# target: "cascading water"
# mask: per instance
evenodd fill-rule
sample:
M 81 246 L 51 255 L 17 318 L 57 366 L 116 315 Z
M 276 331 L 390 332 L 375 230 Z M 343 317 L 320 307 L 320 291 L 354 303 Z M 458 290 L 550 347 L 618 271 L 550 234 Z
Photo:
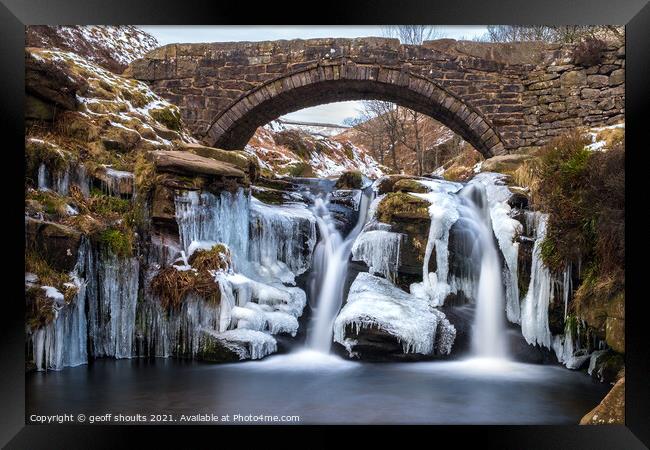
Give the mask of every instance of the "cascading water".
M 507 352 L 504 336 L 504 315 L 505 305 L 499 258 L 492 229 L 485 190 L 476 185 L 470 184 L 460 192 L 459 220 L 465 223 L 470 232 L 464 235 L 473 241 L 472 259 L 479 261 L 478 282 L 475 294 L 476 302 L 476 309 L 472 342 L 472 349 L 475 356 L 497 358 L 505 356 Z
M 359 206 L 359 217 L 356 225 L 344 239 L 336 228 L 333 218 L 327 208 L 327 202 L 320 197 L 315 199 L 312 211 L 316 219 L 321 238 L 314 251 L 314 259 L 313 266 L 315 273 L 319 274 L 313 294 L 317 301 L 310 334 L 307 341 L 307 348 L 325 353 L 329 352 L 332 343 L 333 325 L 337 314 L 342 305 L 343 291 L 352 245 L 365 224 L 370 201 L 369 194 L 363 193 Z

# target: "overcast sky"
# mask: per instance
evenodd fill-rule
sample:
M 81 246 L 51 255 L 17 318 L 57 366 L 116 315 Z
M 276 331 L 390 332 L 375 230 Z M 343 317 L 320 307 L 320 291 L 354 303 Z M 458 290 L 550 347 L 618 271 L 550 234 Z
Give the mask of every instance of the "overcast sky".
M 259 41 L 289 39 L 303 39 L 329 37 L 342 37 L 347 38 L 377 36 L 383 36 L 382 28 L 378 26 L 319 26 L 138 26 L 140 28 L 154 36 L 161 45 L 173 43 L 221 42 L 234 41 Z M 360 102 L 350 101 L 320 105 L 294 112 L 283 117 L 293 120 L 341 124 L 345 118 L 357 116 L 360 106 Z M 440 38 L 471 39 L 484 34 L 488 29 L 484 26 L 439 26 L 437 32 Z

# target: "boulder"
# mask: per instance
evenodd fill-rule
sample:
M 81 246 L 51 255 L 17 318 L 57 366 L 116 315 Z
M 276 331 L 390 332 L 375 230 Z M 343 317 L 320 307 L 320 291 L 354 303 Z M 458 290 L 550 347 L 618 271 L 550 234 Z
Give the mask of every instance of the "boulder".
M 363 176 L 361 172 L 357 171 L 347 171 L 342 174 L 338 179 L 335 185 L 335 189 L 344 189 L 348 190 L 355 189 L 361 189 L 363 185 Z
M 215 148 L 193 143 L 183 143 L 179 145 L 181 150 L 187 151 L 206 158 L 210 158 L 219 161 L 229 163 L 248 174 L 252 182 L 256 181 L 259 173 L 259 168 L 257 163 L 254 158 L 242 151 L 232 150 L 226 150 Z
M 47 103 L 55 105 L 60 109 L 69 110 L 76 110 L 77 106 L 77 93 L 84 93 L 88 88 L 88 83 L 82 78 L 60 68 L 58 64 L 64 64 L 53 60 L 37 57 L 27 48 L 25 54 L 25 86 L 26 92 L 38 98 Z
M 193 176 L 191 175 L 213 176 L 230 177 L 240 179 L 245 178 L 245 173 L 230 163 L 200 156 L 189 152 L 179 151 L 150 151 L 149 155 L 158 171 Z
M 196 356 L 197 360 L 216 363 L 229 362 L 236 362 L 246 358 L 247 352 L 245 348 L 241 345 L 232 344 L 209 333 L 204 333 L 202 336 L 202 340 L 200 348 Z
M 405 179 L 415 179 L 416 177 L 411 176 L 407 175 L 398 174 L 394 175 L 387 175 L 383 176 L 376 181 L 375 185 L 377 189 L 377 193 L 380 195 L 389 193 L 390 192 L 394 192 L 394 185 L 399 181 Z
M 73 269 L 77 261 L 78 250 L 81 242 L 81 233 L 73 228 L 58 223 L 43 221 L 31 218 L 26 218 L 25 228 L 27 247 L 35 250 L 44 258 L 53 269 L 63 272 L 68 272 Z
M 580 425 L 588 425 L 619 424 L 623 425 L 625 422 L 625 376 L 619 380 L 601 402 L 601 403 L 584 416 L 580 421 Z
M 393 187 L 393 192 L 404 192 L 425 193 L 429 192 L 429 188 L 428 190 L 427 187 L 420 183 L 415 179 L 401 179 L 396 182 Z
M 348 357 L 373 361 L 416 360 L 427 359 L 449 355 L 455 342 L 456 330 L 441 310 L 430 307 L 428 301 L 411 295 L 395 286 L 388 280 L 366 273 L 359 273 L 350 288 L 347 301 L 334 322 L 334 341 L 344 346 L 348 352 Z
M 486 172 L 495 172 L 509 174 L 513 172 L 524 162 L 532 158 L 532 156 L 528 154 L 510 154 L 506 155 L 500 155 L 489 158 L 484 161 L 481 167 L 481 171 Z

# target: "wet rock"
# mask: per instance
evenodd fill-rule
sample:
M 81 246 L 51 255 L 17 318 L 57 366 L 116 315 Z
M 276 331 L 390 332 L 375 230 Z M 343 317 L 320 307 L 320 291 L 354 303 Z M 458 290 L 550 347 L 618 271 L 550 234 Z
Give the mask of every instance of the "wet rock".
M 625 376 L 618 381 L 598 406 L 585 415 L 580 421 L 580 425 L 625 424 Z
M 625 362 L 622 354 L 610 350 L 605 352 L 599 352 L 602 354 L 596 354 L 591 373 L 592 378 L 604 383 L 612 383 L 616 381 L 620 372 L 624 367 Z
M 154 223 L 161 224 L 176 224 L 175 212 L 174 191 L 166 186 L 159 184 L 155 186 L 153 193 L 151 207 L 151 218 Z
M 528 208 L 530 201 L 528 195 L 528 190 L 524 188 L 512 186 L 508 188 L 512 194 L 507 203 L 511 208 L 523 210 Z
M 357 189 L 361 189 L 363 184 L 363 174 L 359 171 L 347 171 L 342 174 L 338 179 L 335 185 L 335 189 L 344 189 L 348 190 Z
M 72 270 L 76 264 L 78 251 L 81 241 L 81 233 L 74 229 L 65 225 L 30 218 L 26 218 L 25 228 L 27 247 L 31 247 L 43 257 L 53 269 L 64 272 L 68 272 Z
M 248 351 L 244 345 L 225 341 L 214 336 L 206 332 L 202 337 L 202 341 L 200 349 L 196 355 L 196 359 L 203 361 L 216 363 L 233 362 L 248 358 Z

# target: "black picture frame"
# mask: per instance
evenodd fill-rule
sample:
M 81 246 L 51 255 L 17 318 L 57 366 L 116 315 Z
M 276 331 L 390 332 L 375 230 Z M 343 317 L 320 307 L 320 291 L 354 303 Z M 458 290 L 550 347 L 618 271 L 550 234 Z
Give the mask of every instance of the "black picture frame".
M 643 168 L 644 118 L 650 96 L 650 6 L 645 0 L 614 2 L 610 0 L 540 0 L 528 3 L 515 0 L 456 0 L 444 2 L 369 0 L 325 3 L 314 15 L 314 5 L 269 3 L 262 5 L 194 0 L 175 1 L 95 0 L 0 0 L 2 75 L 0 113 L 3 126 L 3 168 L 5 245 L 11 243 L 11 253 L 5 255 L 2 317 L 0 388 L 1 392 L 0 443 L 8 448 L 117 448 L 135 446 L 135 432 L 149 447 L 156 441 L 187 449 L 190 438 L 202 437 L 216 445 L 226 445 L 225 433 L 249 437 L 252 427 L 212 427 L 60 425 L 25 425 L 24 305 L 21 261 L 24 257 L 23 187 L 24 104 L 24 26 L 39 24 L 138 24 L 142 25 L 239 24 L 302 24 L 306 23 L 372 25 L 411 23 L 448 25 L 521 24 L 626 24 L 626 146 L 629 150 L 626 160 L 626 239 L 627 277 L 626 290 L 626 426 L 491 426 L 365 427 L 353 431 L 368 445 L 388 431 L 395 438 L 406 437 L 416 430 L 429 445 L 462 445 L 471 441 L 488 448 L 638 449 L 650 446 L 649 364 L 643 286 L 643 264 L 632 265 L 628 261 L 641 261 L 643 237 L 631 234 L 643 232 L 643 222 L 638 216 L 643 213 L 644 202 L 633 202 L 635 194 L 644 192 L 632 184 L 644 179 Z M 254 429 L 284 440 L 294 431 L 282 426 Z M 299 427 L 318 432 L 320 445 L 329 437 L 343 442 L 343 437 L 324 427 Z

